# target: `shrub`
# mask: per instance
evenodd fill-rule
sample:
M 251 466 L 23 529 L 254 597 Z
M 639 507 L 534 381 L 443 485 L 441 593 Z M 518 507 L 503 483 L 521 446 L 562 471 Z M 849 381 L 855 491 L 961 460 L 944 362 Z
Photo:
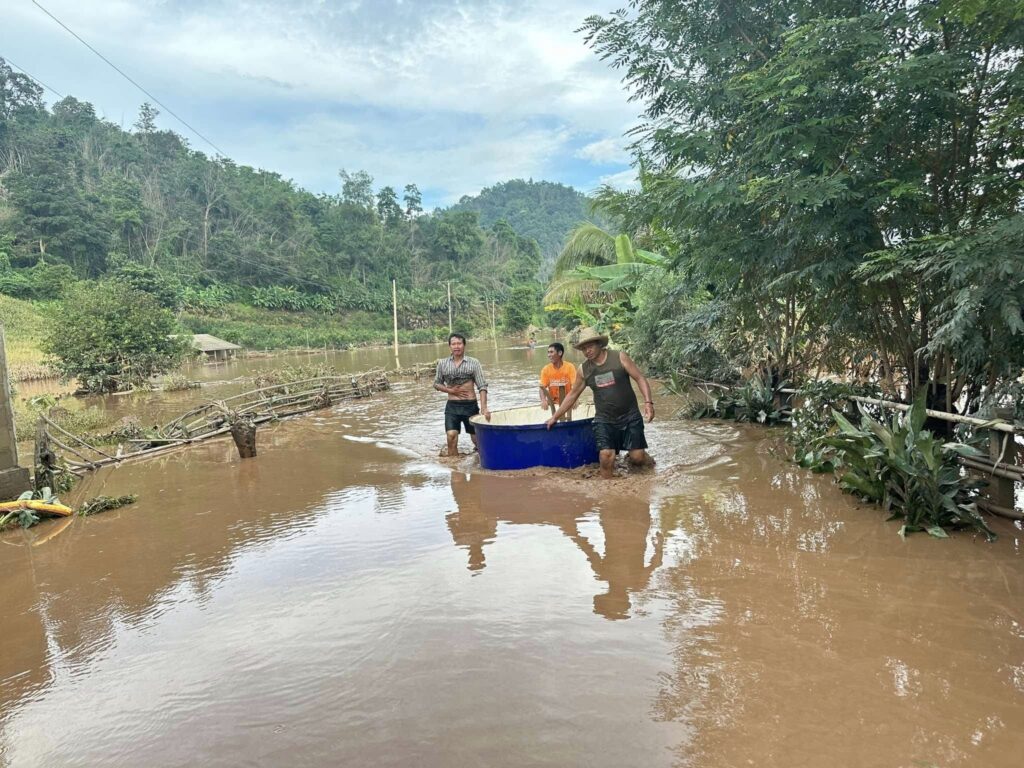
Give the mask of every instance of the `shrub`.
M 172 313 L 161 307 L 153 296 L 117 282 L 81 283 L 72 288 L 56 316 L 50 335 L 45 339 L 43 348 L 52 358 L 52 364 L 65 379 L 76 378 L 84 389 L 93 392 L 107 392 L 128 389 L 146 382 L 150 377 L 169 371 L 180 363 L 188 348 L 188 341 L 174 335 L 176 327 Z
M 833 449 L 832 461 L 840 475 L 840 487 L 866 500 L 878 503 L 895 518 L 905 521 L 898 532 L 902 536 L 909 532 L 924 531 L 941 539 L 947 536 L 945 529 L 969 528 L 982 532 L 991 540 L 995 536 L 977 510 L 976 501 L 979 485 L 964 476 L 957 462 L 958 455 L 976 456 L 981 454 L 970 446 L 962 443 L 944 443 L 922 427 L 927 416 L 923 393 L 907 413 L 894 415 L 888 425 L 862 411 L 860 427 L 855 426 L 836 410 L 831 413 L 839 432 L 820 439 L 822 444 Z
M 824 380 L 807 383 L 799 389 L 795 399 L 799 404 L 794 408 L 790 419 L 791 429 L 786 438 L 793 449 L 793 461 L 816 472 L 829 472 L 835 470 L 831 458 L 832 449 L 822 444 L 820 439 L 836 428 L 832 413 L 833 409 L 843 410 L 853 403 L 847 399 L 854 395 L 869 397 L 880 395 L 878 387 L 872 384 L 852 385 Z M 872 415 L 877 415 L 877 408 L 871 408 Z
M 710 417 L 760 423 L 770 425 L 787 421 L 788 417 L 777 405 L 778 390 L 787 386 L 784 381 L 774 388 L 755 374 L 739 387 L 715 396 L 709 394 L 706 402 L 693 402 L 687 414 L 692 418 L 705 418 Z
M 135 290 L 152 295 L 161 306 L 172 310 L 177 309 L 181 302 L 181 287 L 176 277 L 166 275 L 157 269 L 132 262 L 123 261 L 113 274 L 111 279 Z

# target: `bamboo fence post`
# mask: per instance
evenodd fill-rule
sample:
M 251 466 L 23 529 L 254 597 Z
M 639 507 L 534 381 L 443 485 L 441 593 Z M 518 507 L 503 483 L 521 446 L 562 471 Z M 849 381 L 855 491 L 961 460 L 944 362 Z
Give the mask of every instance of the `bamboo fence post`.
M 1016 447 L 1013 433 L 1001 433 L 993 429 L 989 429 L 989 457 L 996 470 L 1002 465 L 1015 465 L 1015 458 Z M 989 484 L 987 490 L 988 500 L 995 506 L 1012 509 L 1014 505 L 1014 481 L 1002 473 L 998 475 L 993 472 L 987 477 Z M 1000 406 L 994 409 L 994 418 L 1013 423 L 1014 414 L 1013 407 Z

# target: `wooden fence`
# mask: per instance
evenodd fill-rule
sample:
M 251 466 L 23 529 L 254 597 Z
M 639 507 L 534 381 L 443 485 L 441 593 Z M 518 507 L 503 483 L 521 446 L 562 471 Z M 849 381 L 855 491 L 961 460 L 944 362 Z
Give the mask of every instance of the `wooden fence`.
M 258 424 L 328 407 L 340 401 L 367 397 L 390 388 L 389 379 L 383 371 L 376 370 L 349 376 L 324 376 L 262 387 L 220 400 L 208 401 L 188 411 L 157 429 L 154 436 L 127 438 L 116 448 L 102 448 L 64 429 L 45 415 L 41 416 L 37 426 L 35 451 L 36 485 L 55 487 L 56 476 L 65 472 L 77 476 L 104 466 L 162 453 L 226 434 L 231 430 L 231 424 L 241 419 Z

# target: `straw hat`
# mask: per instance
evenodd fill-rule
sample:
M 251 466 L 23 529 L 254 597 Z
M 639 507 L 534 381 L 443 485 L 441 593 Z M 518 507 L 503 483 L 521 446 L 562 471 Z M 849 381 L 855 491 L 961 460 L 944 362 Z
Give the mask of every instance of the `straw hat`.
M 575 349 L 580 350 L 584 344 L 594 342 L 599 342 L 606 346 L 610 340 L 607 335 L 599 333 L 592 327 L 583 327 L 580 332 L 578 341 L 573 345 Z

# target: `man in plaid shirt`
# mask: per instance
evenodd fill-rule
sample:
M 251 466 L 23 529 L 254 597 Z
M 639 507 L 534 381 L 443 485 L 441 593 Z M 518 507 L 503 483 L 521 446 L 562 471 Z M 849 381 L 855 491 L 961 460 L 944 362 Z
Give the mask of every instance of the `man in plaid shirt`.
M 481 412 L 489 422 L 491 414 L 487 406 L 487 385 L 481 364 L 477 359 L 465 356 L 466 337 L 458 333 L 451 333 L 448 340 L 451 355 L 438 361 L 433 388 L 449 395 L 445 411 L 445 426 L 448 456 L 458 456 L 458 438 L 463 424 L 475 447 L 478 443 L 474 427 L 469 418 Z M 479 405 L 476 399 L 479 391 Z

